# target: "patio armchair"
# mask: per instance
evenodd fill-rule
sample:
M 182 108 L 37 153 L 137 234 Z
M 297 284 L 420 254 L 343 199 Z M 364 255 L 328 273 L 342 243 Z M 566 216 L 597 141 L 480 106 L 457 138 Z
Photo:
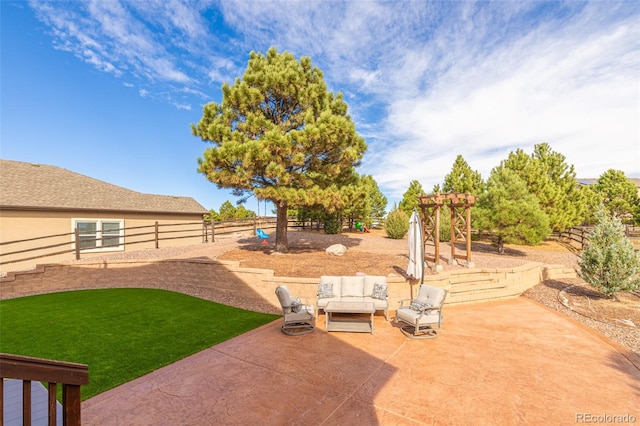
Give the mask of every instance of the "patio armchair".
M 426 285 L 421 285 L 416 299 L 404 299 L 399 301 L 400 307 L 396 310 L 395 323 L 401 322 L 406 324 L 401 326 L 401 330 L 405 336 L 416 339 L 428 339 L 437 337 L 437 331 L 431 326 L 437 324 L 440 329 L 443 321 L 442 308 L 448 291 L 438 287 Z M 404 305 L 410 301 L 410 304 Z
M 313 332 L 315 327 L 315 316 L 313 304 L 303 303 L 299 297 L 293 298 L 290 293 L 286 285 L 281 285 L 276 288 L 275 292 L 282 307 L 284 318 L 284 322 L 280 330 L 287 335 L 301 335 Z

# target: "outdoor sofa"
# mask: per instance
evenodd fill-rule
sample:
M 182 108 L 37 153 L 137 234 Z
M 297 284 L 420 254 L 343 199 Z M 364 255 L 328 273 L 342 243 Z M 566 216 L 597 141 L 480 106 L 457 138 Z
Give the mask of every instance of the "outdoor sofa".
M 386 276 L 360 275 L 354 276 L 321 276 L 318 286 L 317 301 L 317 310 L 324 309 L 329 302 L 336 301 L 369 302 L 374 303 L 375 311 L 383 310 L 387 320 L 389 320 L 389 303 Z

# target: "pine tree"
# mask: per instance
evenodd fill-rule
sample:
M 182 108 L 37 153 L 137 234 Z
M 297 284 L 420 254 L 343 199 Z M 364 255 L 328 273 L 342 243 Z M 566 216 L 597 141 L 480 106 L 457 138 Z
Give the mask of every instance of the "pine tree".
M 236 208 L 232 205 L 230 201 L 226 200 L 220 207 L 219 211 L 219 215 L 221 220 L 230 220 L 236 218 Z
M 581 223 L 586 219 L 588 212 L 587 196 L 580 188 L 575 177 L 574 167 L 566 164 L 565 158 L 562 154 L 554 152 L 547 143 L 535 145 L 533 154 L 529 156 L 520 149 L 510 153 L 507 159 L 503 161 L 499 167 L 507 168 L 515 172 L 526 183 L 528 190 L 538 198 L 541 207 L 549 218 L 551 230 L 560 231 Z
M 452 166 L 451 172 L 445 176 L 443 191 L 446 193 L 458 193 L 469 194 L 479 196 L 484 192 L 486 186 L 480 173 L 471 169 L 469 165 L 464 159 L 462 155 L 458 155 Z M 445 205 L 440 210 L 440 229 L 439 231 L 440 241 L 447 242 L 451 241 L 451 212 L 449 207 Z M 475 217 L 475 206 L 470 208 L 472 217 Z M 433 192 L 440 192 L 439 184 L 434 188 Z
M 599 177 L 597 184 L 594 185 L 594 191 L 599 195 L 607 210 L 618 218 L 629 223 L 633 222 L 633 217 L 640 217 L 640 200 L 638 196 L 638 188 L 626 176 L 623 171 L 610 169 Z
M 504 250 L 504 243 L 539 244 L 549 233 L 549 219 L 540 206 L 539 199 L 528 191 L 526 184 L 513 170 L 498 167 L 493 170 L 487 183 L 487 190 L 478 200 L 476 212 L 475 228 L 484 232 L 488 232 L 497 239 L 498 250 L 501 254 Z
M 478 196 L 484 191 L 485 185 L 480 173 L 471 169 L 469 165 L 464 159 L 462 155 L 458 155 L 453 165 L 450 173 L 445 176 L 443 188 L 445 193 L 467 193 Z
M 595 288 L 605 294 L 610 296 L 620 291 L 632 291 L 640 288 L 640 260 L 631 243 L 624 233 L 624 226 L 618 218 L 610 214 L 602 205 L 596 213 L 597 224 L 589 235 L 589 242 L 582 254 L 579 263 L 581 277 Z
M 414 208 L 418 206 L 419 202 L 419 198 L 424 192 L 422 186 L 418 180 L 412 180 L 407 190 L 403 195 L 403 198 L 400 202 L 398 208 L 404 212 L 409 218 Z
M 212 102 L 204 106 L 202 119 L 196 125 L 192 125 L 192 133 L 213 146 L 206 149 L 202 158 L 198 159 L 200 172 L 219 187 L 232 188 L 235 195 L 242 196 L 252 193 L 261 199 L 272 201 L 276 207 L 277 218 L 275 251 L 288 252 L 287 229 L 287 215 L 289 207 L 322 205 L 326 207 L 341 207 L 342 198 L 338 188 L 350 182 L 366 148 L 366 143 L 356 132 L 341 93 L 335 95 L 327 91 L 322 72 L 313 66 L 309 57 L 301 57 L 298 62 L 290 52 L 279 54 L 275 48 L 270 48 L 266 54 L 251 52 L 247 68 L 241 80 L 237 78 L 232 86 L 223 83 L 221 103 Z

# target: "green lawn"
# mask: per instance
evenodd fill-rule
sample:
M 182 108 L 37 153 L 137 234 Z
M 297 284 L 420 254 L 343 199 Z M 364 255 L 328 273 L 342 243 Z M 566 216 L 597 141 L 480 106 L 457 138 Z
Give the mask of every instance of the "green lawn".
M 218 304 L 179 293 L 153 289 L 102 289 L 65 292 L 0 301 L 0 352 L 88 364 L 89 368 L 89 385 L 82 387 L 82 398 L 86 399 L 190 355 L 272 321 L 279 316 L 253 312 Z

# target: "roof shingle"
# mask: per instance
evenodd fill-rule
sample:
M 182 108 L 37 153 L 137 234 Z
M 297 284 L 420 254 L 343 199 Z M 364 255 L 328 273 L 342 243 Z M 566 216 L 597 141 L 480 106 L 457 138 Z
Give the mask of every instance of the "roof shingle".
M 8 160 L 0 160 L 0 208 L 5 209 L 76 210 L 120 211 L 139 212 L 204 214 L 208 211 L 191 197 L 146 194 L 137 192 L 64 169 L 56 166 L 37 164 Z

